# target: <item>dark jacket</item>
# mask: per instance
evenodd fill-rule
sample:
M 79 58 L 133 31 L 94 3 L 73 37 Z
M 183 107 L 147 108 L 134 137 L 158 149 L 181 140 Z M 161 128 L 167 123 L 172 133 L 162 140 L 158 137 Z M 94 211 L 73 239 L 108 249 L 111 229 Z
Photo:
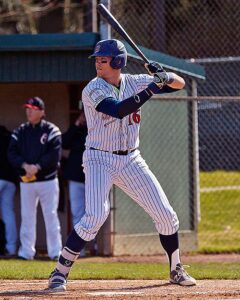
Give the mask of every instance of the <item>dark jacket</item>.
M 63 149 L 70 150 L 70 152 L 67 161 L 66 161 L 63 174 L 65 179 L 80 182 L 85 182 L 85 178 L 82 165 L 82 159 L 83 153 L 85 149 L 85 142 L 87 134 L 87 127 L 83 126 L 84 127 L 79 127 L 75 125 L 73 125 L 69 127 L 69 129 L 63 134 L 62 135 L 62 145 Z
M 11 132 L 7 130 L 4 126 L 0 126 L 0 179 L 9 181 L 15 183 L 17 182 L 17 177 L 14 170 L 8 160 L 7 156 L 8 148 L 11 138 Z
M 8 157 L 11 164 L 16 169 L 19 176 L 25 175 L 25 171 L 22 167 L 22 164 L 25 162 L 29 164 L 38 164 L 41 168 L 36 175 L 38 181 L 44 181 L 53 179 L 57 176 L 57 172 L 61 155 L 61 133 L 58 127 L 51 123 L 45 120 L 41 120 L 41 122 L 34 126 L 27 122 L 21 125 L 13 132 L 8 152 Z

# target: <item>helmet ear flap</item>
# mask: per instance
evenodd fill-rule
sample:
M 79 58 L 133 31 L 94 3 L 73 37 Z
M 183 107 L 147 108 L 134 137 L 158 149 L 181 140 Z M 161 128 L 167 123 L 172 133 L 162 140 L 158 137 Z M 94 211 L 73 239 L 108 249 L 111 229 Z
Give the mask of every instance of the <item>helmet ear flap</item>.
M 114 69 L 121 69 L 125 66 L 126 66 L 127 59 L 125 54 L 120 54 L 112 58 L 112 60 L 110 62 L 110 66 Z

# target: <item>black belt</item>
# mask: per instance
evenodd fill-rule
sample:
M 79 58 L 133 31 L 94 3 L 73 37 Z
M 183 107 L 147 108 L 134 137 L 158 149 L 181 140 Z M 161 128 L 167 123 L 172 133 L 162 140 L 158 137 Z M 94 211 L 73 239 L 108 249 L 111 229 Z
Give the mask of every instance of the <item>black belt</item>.
M 118 155 L 128 155 L 128 154 L 133 152 L 137 149 L 136 148 L 131 150 L 123 150 L 111 151 L 107 151 L 98 149 L 91 147 L 88 149 L 92 150 L 96 150 L 110 153 Z

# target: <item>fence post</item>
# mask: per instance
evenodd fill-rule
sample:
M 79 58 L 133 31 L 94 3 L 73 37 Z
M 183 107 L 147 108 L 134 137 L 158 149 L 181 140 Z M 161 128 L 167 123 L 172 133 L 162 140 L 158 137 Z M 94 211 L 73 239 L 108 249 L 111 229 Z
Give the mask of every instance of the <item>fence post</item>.
M 113 243 L 112 234 L 113 230 L 112 229 L 112 225 L 114 220 L 112 220 L 113 216 L 112 215 L 113 209 L 112 211 L 113 195 L 113 190 L 111 189 L 109 197 L 110 207 L 110 213 L 107 219 L 101 229 L 99 233 L 100 235 L 100 240 L 98 237 L 98 254 L 107 256 L 112 255 L 113 251 Z M 100 23 L 100 29 L 101 39 L 110 39 L 111 37 L 111 28 L 109 24 L 101 18 Z M 101 3 L 107 7 L 110 11 L 110 0 L 101 0 Z
M 199 222 L 201 217 L 200 212 L 200 198 L 199 177 L 199 147 L 198 126 L 198 106 L 197 101 L 193 99 L 192 102 L 192 119 L 193 141 L 193 205 L 194 213 L 193 217 L 194 217 L 193 223 L 194 227 L 193 229 L 197 232 Z M 197 84 L 196 80 L 192 79 L 192 95 L 193 97 L 197 97 Z

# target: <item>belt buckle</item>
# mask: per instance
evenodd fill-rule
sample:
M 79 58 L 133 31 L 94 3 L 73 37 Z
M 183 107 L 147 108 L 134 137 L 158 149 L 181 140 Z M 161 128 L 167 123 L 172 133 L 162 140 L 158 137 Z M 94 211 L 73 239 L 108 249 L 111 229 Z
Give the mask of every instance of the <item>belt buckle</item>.
M 117 150 L 112 152 L 114 153 L 112 154 L 121 155 L 126 155 L 127 154 L 127 150 Z
M 119 151 L 121 155 L 127 155 L 129 152 L 129 150 L 121 150 Z
M 134 149 L 130 149 L 128 150 L 117 150 L 112 152 L 113 154 L 120 155 L 127 155 L 132 152 L 134 151 Z

